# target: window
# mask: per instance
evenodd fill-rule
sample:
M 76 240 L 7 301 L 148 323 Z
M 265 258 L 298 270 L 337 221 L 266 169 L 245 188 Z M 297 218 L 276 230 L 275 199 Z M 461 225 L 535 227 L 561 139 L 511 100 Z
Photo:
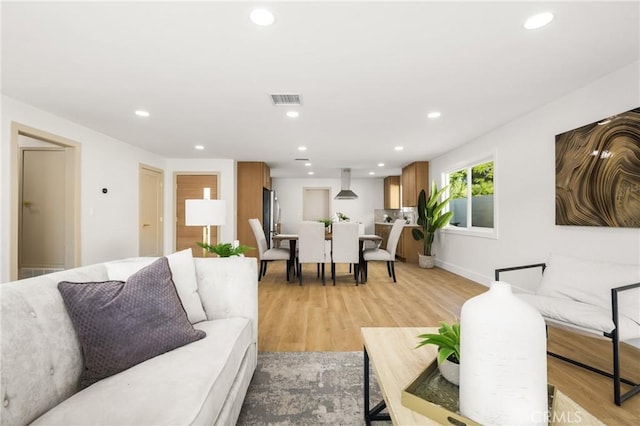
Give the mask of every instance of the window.
M 448 209 L 454 213 L 450 223 L 452 229 L 477 229 L 494 230 L 494 161 L 492 160 L 451 172 L 445 175 L 445 180 L 449 185 L 449 195 L 451 199 Z

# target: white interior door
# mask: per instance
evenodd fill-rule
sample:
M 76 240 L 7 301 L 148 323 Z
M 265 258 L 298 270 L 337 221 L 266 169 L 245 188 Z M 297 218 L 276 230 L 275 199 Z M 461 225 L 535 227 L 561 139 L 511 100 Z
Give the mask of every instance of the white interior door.
M 139 256 L 163 256 L 163 172 L 157 169 L 141 165 L 139 173 L 139 215 L 140 219 L 139 228 Z
M 65 235 L 66 193 L 65 177 L 66 171 L 66 157 L 64 149 L 23 149 L 22 161 L 21 226 L 20 239 L 19 268 L 26 268 L 65 269 Z

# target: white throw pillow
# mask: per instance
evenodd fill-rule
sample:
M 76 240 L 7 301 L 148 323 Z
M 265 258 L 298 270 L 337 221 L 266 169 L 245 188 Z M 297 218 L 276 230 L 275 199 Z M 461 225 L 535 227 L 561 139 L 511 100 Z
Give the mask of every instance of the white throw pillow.
M 611 312 L 611 289 L 617 287 L 640 282 L 640 266 L 582 259 L 556 254 L 551 254 L 539 288 L 537 292 L 538 295 L 568 299 L 599 306 Z M 618 293 L 618 304 L 620 313 L 640 324 L 640 288 L 630 290 Z
M 193 324 L 207 319 L 198 292 L 198 287 L 194 262 L 190 248 L 167 256 L 172 275 L 172 279 L 176 287 L 177 292 L 189 320 Z M 107 274 L 110 280 L 126 281 L 131 275 L 156 260 L 158 258 L 146 257 L 142 257 L 109 262 L 105 263 Z
M 107 273 L 109 280 L 125 281 L 132 275 L 144 267 L 147 266 L 158 258 L 153 257 L 140 257 L 136 258 L 132 258 L 114 261 L 105 263 Z
M 196 275 L 195 264 L 192 255 L 192 250 L 190 248 L 168 255 L 167 257 L 177 291 L 188 317 L 189 321 L 193 324 L 207 319 L 202 304 L 198 291 L 198 284 Z

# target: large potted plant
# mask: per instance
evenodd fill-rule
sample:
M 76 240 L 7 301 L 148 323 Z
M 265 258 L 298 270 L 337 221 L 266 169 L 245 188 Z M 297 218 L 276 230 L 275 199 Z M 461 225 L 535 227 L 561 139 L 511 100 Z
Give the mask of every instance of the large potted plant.
M 417 337 L 421 339 L 416 348 L 429 344 L 438 346 L 437 358 L 437 362 L 440 372 L 444 378 L 455 385 L 459 385 L 460 346 L 460 326 L 458 323 L 450 324 L 443 321 L 440 328 L 438 330 L 438 334 L 422 334 Z
M 417 224 L 421 228 L 412 230 L 413 238 L 417 241 L 423 241 L 423 253 L 419 255 L 419 266 L 423 268 L 433 268 L 435 264 L 435 257 L 432 253 L 432 246 L 436 231 L 442 228 L 448 224 L 453 216 L 453 212 L 447 212 L 443 213 L 443 209 L 447 206 L 451 198 L 450 197 L 442 201 L 439 201 L 443 193 L 447 190 L 448 185 L 438 190 L 435 181 L 432 183 L 429 198 L 427 198 L 424 188 L 421 191 L 418 198 L 418 217 Z

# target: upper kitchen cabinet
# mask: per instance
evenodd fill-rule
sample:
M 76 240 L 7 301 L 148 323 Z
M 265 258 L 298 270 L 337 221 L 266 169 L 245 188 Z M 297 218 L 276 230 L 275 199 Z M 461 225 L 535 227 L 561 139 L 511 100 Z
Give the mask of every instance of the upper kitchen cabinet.
M 400 176 L 389 176 L 384 179 L 384 209 L 400 209 Z
M 241 244 L 256 248 L 257 243 L 249 224 L 248 220 L 252 218 L 259 218 L 262 224 L 263 218 L 263 188 L 271 189 L 270 167 L 265 163 L 261 162 L 237 162 L 237 238 Z M 258 253 L 256 249 L 245 252 L 245 256 L 257 257 Z
M 428 192 L 429 184 L 429 179 L 428 162 L 424 161 L 420 161 L 411 163 L 403 168 L 401 177 L 402 191 L 402 207 L 413 207 L 418 205 L 418 196 L 421 190 L 424 189 Z

